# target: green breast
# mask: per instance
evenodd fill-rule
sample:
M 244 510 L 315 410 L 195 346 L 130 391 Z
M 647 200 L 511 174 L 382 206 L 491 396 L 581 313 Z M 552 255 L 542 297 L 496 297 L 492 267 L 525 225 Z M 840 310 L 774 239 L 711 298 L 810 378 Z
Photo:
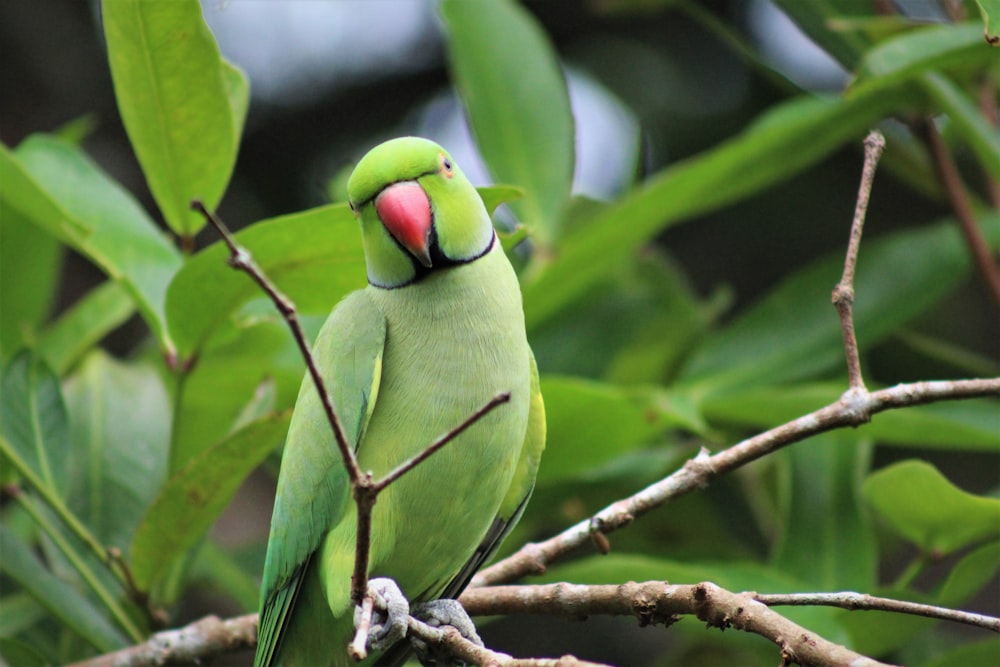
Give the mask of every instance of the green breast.
M 502 405 L 387 490 L 375 507 L 372 576 L 392 576 L 411 598 L 432 598 L 455 575 L 481 540 L 509 486 L 523 441 L 527 422 L 529 394 L 529 357 L 519 288 L 515 274 L 498 244 L 490 253 L 476 261 L 437 273 L 412 286 L 391 290 L 368 287 L 368 292 L 387 318 L 387 332 L 382 379 L 377 402 L 359 451 L 362 467 L 381 475 L 427 446 L 497 394 L 510 391 L 512 401 Z

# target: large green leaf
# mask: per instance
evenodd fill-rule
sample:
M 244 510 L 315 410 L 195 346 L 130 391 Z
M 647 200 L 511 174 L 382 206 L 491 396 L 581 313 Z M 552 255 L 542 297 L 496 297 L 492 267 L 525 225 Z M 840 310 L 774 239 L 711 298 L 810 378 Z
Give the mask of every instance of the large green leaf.
M 1000 643 L 994 636 L 969 643 L 964 643 L 949 649 L 924 662 L 918 663 L 916 667 L 954 667 L 958 665 L 965 667 L 994 667 L 1000 663 Z
M 53 236 L 71 245 L 79 246 L 84 243 L 91 230 L 82 222 L 76 219 L 63 207 L 62 202 L 57 202 L 27 170 L 15 154 L 4 145 L 0 144 L 0 191 L 5 204 L 47 231 Z
M 363 250 L 356 220 L 346 204 L 337 204 L 258 222 L 236 234 L 236 240 L 248 248 L 257 264 L 278 287 L 294 301 L 300 312 L 327 313 L 348 291 L 364 286 L 366 279 Z M 203 346 L 211 335 L 226 322 L 234 311 L 249 300 L 264 296 L 260 287 L 246 274 L 235 270 L 227 264 L 228 249 L 218 241 L 189 260 L 171 283 L 167 295 L 167 310 L 171 333 L 182 355 L 189 356 Z
M 983 38 L 990 44 L 995 47 L 1000 44 L 1000 0 L 976 0 L 976 4 L 979 10 L 983 24 Z
M 921 548 L 924 552 L 944 555 L 974 543 L 1000 537 L 1000 499 L 972 495 L 956 487 L 931 465 L 922 461 L 908 459 L 873 473 L 864 483 L 864 494 L 873 508 L 895 531 Z
M 0 196 L 0 361 L 6 360 L 20 346 L 34 335 L 47 316 L 55 295 L 56 282 L 61 268 L 61 249 L 57 240 L 29 220 Z
M 566 377 L 542 376 L 542 392 L 545 399 L 547 436 L 546 452 L 538 476 L 539 484 L 574 478 L 584 472 L 598 467 L 637 447 L 650 444 L 654 437 L 665 430 L 668 424 L 661 413 L 653 407 L 649 395 L 639 391 L 624 390 L 613 385 Z
M 0 562 L 0 571 L 15 581 L 29 594 L 65 625 L 99 651 L 108 652 L 130 644 L 93 604 L 74 589 L 55 576 L 41 563 L 28 545 L 23 542 L 4 525 L 0 522 L 0 553 L 4 554 Z
M 255 393 L 269 386 L 272 391 L 270 409 L 284 409 L 293 405 L 305 370 L 304 360 L 285 323 L 275 316 L 273 321 L 256 322 L 253 326 L 239 328 L 233 336 L 213 342 L 202 351 L 194 368 L 184 379 L 177 397 L 171 458 L 171 472 L 230 432 L 246 406 L 256 399 Z M 301 318 L 305 330 L 317 328 L 323 317 Z
M 38 351 L 57 374 L 63 375 L 92 347 L 111 331 L 126 321 L 135 312 L 135 306 L 132 298 L 121 282 L 108 281 L 86 293 L 81 299 L 42 332 L 38 344 Z
M 525 198 L 510 205 L 522 220 L 534 229 L 543 241 L 550 242 L 555 238 L 572 183 L 574 163 L 574 128 L 567 87 L 555 52 L 546 35 L 526 9 L 508 0 L 485 2 L 467 2 L 460 0 L 444 0 L 441 9 L 447 31 L 452 76 L 466 109 L 479 148 L 494 179 L 524 188 Z
M 0 432 L 11 449 L 10 454 L 31 471 L 48 493 L 55 497 L 64 497 L 69 479 L 69 446 L 66 408 L 60 390 L 58 380 L 51 370 L 32 353 L 23 350 L 9 362 L 0 381 Z
M 69 413 L 73 451 L 70 465 L 78 472 L 73 479 L 71 500 L 74 511 L 104 545 L 118 548 L 125 554 L 142 514 L 154 497 L 166 474 L 171 412 L 170 403 L 159 372 L 151 364 L 118 362 L 100 350 L 94 350 L 65 385 L 65 398 Z
M 848 430 L 813 437 L 781 453 L 781 460 L 788 468 L 788 490 L 784 499 L 785 519 L 782 523 L 783 530 L 772 557 L 772 563 L 778 570 L 807 582 L 811 590 L 870 590 L 876 581 L 878 564 L 874 534 L 862 508 L 859 487 L 864 474 L 869 468 L 872 446 Z
M 770 111 L 739 136 L 706 153 L 671 166 L 615 204 L 607 207 L 584 227 L 563 238 L 557 255 L 523 286 L 526 320 L 531 329 L 594 287 L 614 268 L 631 260 L 636 250 L 665 228 L 695 215 L 718 209 L 794 175 L 850 140 L 860 140 L 866 129 L 894 107 L 894 98 L 889 94 L 860 96 L 854 99 L 796 98 Z
M 168 239 L 156 226 L 133 197 L 96 166 L 79 148 L 50 136 L 33 135 L 20 144 L 16 152 L 27 178 L 49 198 L 48 202 L 21 212 L 87 257 L 114 279 L 120 281 L 128 288 L 145 320 L 165 351 L 170 352 L 173 347 L 166 330 L 164 306 L 167 285 L 181 263 L 180 256 Z M 54 220 L 44 216 L 58 214 Z
M 934 25 L 913 30 L 884 41 L 864 55 L 848 94 L 856 94 L 869 91 L 874 88 L 895 85 L 928 71 L 942 69 L 954 65 L 961 65 L 968 68 L 985 64 L 997 56 L 982 39 L 982 25 L 969 23 L 958 25 Z
M 142 590 L 157 589 L 173 566 L 200 542 L 247 476 L 273 450 L 280 444 L 287 429 L 289 418 L 288 413 L 262 419 L 250 424 L 192 458 L 168 480 L 144 516 L 136 532 L 132 546 L 132 572 Z
M 102 14 L 109 61 L 120 114 L 152 193 L 170 227 L 182 236 L 193 236 L 204 224 L 204 219 L 190 210 L 191 199 L 200 198 L 210 210 L 215 208 L 226 188 L 235 162 L 248 96 L 247 81 L 234 67 L 222 59 L 217 45 L 203 18 L 198 0 L 176 0 L 172 2 L 145 2 L 141 0 L 107 0 L 102 3 Z
M 952 449 L 962 449 L 1000 452 L 1000 420 L 996 419 L 1000 406 L 994 399 L 979 399 L 936 403 L 886 411 L 874 416 L 871 422 L 855 429 L 857 434 L 880 443 Z M 705 396 L 699 403 L 704 417 L 710 421 L 769 429 L 839 400 L 845 389 L 845 384 L 795 384 L 786 386 L 749 386 L 744 389 Z
M 732 389 L 752 384 L 787 382 L 834 368 L 843 362 L 843 345 L 836 312 L 830 303 L 830 292 L 842 273 L 843 256 L 835 253 L 792 275 L 724 329 L 707 338 L 681 373 L 682 379 L 703 389 Z M 953 223 L 941 223 L 884 236 L 862 245 L 855 280 L 854 320 L 860 348 L 864 350 L 940 300 L 954 288 L 970 270 L 968 251 Z M 983 216 L 981 229 L 994 246 L 1000 238 L 1000 215 Z

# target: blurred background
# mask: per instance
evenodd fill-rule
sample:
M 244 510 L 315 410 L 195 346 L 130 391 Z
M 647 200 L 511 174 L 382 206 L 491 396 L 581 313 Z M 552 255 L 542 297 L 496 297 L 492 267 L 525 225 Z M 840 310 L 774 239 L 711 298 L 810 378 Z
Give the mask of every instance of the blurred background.
M 343 198 L 344 175 L 366 150 L 383 139 L 404 134 L 428 135 L 447 147 L 475 184 L 488 183 L 449 80 L 436 5 L 432 0 L 232 1 L 206 0 L 202 7 L 224 56 L 247 72 L 252 98 L 236 172 L 218 213 L 233 227 Z M 568 79 L 577 130 L 576 193 L 599 200 L 617 197 L 643 176 L 715 145 L 742 130 L 759 113 L 791 92 L 789 80 L 808 90 L 837 92 L 849 75 L 799 33 L 780 11 L 764 0 L 709 0 L 686 12 L 671 11 L 670 2 L 597 0 L 571 2 L 553 1 L 524 3 L 555 43 Z M 82 118 L 90 130 L 83 146 L 102 167 L 134 193 L 153 216 L 159 215 L 120 122 L 102 40 L 97 3 L 76 0 L 0 1 L 0 141 L 12 147 L 34 131 L 50 131 Z M 658 242 L 689 278 L 696 293 L 717 305 L 725 321 L 793 269 L 846 244 L 861 165 L 860 142 L 766 193 L 670 229 Z M 635 641 L 652 650 L 669 635 L 661 630 L 637 630 L 632 620 L 591 619 L 586 627 L 547 619 L 528 619 L 533 631 L 524 633 L 525 619 L 510 619 L 487 627 L 483 636 L 492 647 L 523 655 L 573 653 L 624 664 L 647 664 Z M 953 297 L 909 327 L 997 359 L 1000 322 L 975 274 Z M 877 176 L 865 235 L 872 238 L 894 229 L 919 225 L 948 214 L 942 202 L 925 198 L 883 170 Z M 217 527 L 216 535 L 226 544 L 258 544 L 266 533 L 272 484 L 266 475 L 254 477 Z M 886 384 L 954 374 L 892 338 L 870 353 L 865 368 L 869 380 Z M 937 452 L 937 463 L 955 483 L 972 492 L 985 492 L 997 485 L 997 468 L 973 457 L 957 461 Z M 103 278 L 99 271 L 77 255 L 66 254 L 56 314 Z M 753 68 L 705 25 L 717 22 L 755 43 L 775 71 Z M 146 327 L 137 316 L 105 342 L 116 355 L 129 355 L 146 339 Z M 183 616 L 236 612 L 229 602 L 209 597 L 190 600 Z M 937 2 L 896 2 L 914 19 L 938 21 Z M 543 373 L 561 371 L 559 353 L 538 356 Z M 216 240 L 205 230 L 196 241 L 201 247 Z M 247 664 L 245 655 L 225 664 Z M 894 449 L 879 456 L 903 456 Z M 635 651 L 632 663 L 621 659 Z

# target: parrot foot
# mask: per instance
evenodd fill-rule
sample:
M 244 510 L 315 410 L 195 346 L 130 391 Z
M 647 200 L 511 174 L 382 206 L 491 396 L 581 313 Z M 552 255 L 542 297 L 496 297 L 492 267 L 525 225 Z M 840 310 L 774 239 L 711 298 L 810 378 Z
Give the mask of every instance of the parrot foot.
M 463 637 L 479 646 L 484 645 L 476 630 L 475 625 L 464 608 L 456 599 L 439 599 L 414 605 L 411 612 L 413 616 L 433 627 L 451 626 L 458 630 Z M 422 665 L 444 665 L 453 666 L 466 664 L 457 660 L 448 653 L 443 652 L 412 636 L 411 641 Z
M 369 648 L 376 650 L 386 649 L 405 637 L 407 632 L 410 609 L 409 603 L 401 591 L 396 582 L 388 578 L 376 578 L 369 581 L 368 590 L 376 599 L 384 602 L 386 611 L 381 611 L 377 605 L 373 614 L 367 644 Z M 356 628 L 359 623 L 361 616 L 361 606 L 355 608 L 354 622 Z

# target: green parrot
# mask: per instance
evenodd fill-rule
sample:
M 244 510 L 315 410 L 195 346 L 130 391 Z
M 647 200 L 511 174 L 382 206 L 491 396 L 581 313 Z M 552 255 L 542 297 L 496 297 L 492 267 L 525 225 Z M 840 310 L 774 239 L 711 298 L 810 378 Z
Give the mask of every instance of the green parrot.
M 545 438 L 545 417 L 534 358 L 527 342 L 519 284 L 477 192 L 443 148 L 426 139 L 405 136 L 374 147 L 358 164 L 348 182 L 349 203 L 361 225 L 369 286 L 346 296 L 334 309 L 317 337 L 313 353 L 350 445 L 356 450 L 361 469 L 379 478 L 426 447 L 499 393 L 510 392 L 510 398 L 380 494 L 373 513 L 369 576 L 393 580 L 412 604 L 457 597 L 520 517 L 532 490 Z M 255 667 L 353 665 L 346 648 L 355 629 L 350 587 L 355 554 L 356 510 L 338 449 L 312 381 L 307 375 L 301 386 L 283 454 L 262 581 L 260 618 Z

